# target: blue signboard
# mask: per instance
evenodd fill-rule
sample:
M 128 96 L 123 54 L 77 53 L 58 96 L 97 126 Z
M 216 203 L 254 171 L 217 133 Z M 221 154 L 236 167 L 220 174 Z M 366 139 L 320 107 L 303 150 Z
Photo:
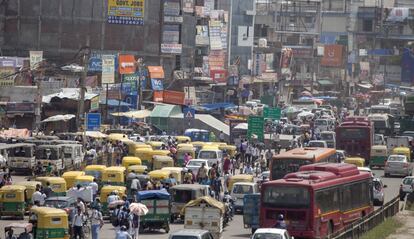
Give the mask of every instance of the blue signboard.
M 86 130 L 89 131 L 98 131 L 100 130 L 101 122 L 101 114 L 99 113 L 88 113 L 86 116 Z
M 89 59 L 88 71 L 91 72 L 102 72 L 102 59 L 101 55 L 92 55 Z
M 186 108 L 184 108 L 183 111 L 184 118 L 189 119 L 194 119 L 195 117 L 195 109 L 188 107 Z
M 163 84 L 161 79 L 151 79 L 152 89 L 156 91 L 162 91 L 163 89 Z

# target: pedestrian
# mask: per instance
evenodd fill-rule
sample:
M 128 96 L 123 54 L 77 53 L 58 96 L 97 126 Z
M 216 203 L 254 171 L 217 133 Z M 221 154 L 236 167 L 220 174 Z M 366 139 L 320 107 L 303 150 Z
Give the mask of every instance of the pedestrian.
M 82 210 L 78 205 L 76 209 L 77 211 L 72 220 L 73 235 L 73 239 L 83 239 L 83 226 L 85 222 L 85 217 L 83 213 L 82 214 Z
M 98 191 L 99 187 L 98 182 L 97 184 L 97 179 L 95 178 L 94 177 L 93 182 L 92 182 L 88 185 L 91 187 L 93 196 L 93 199 L 94 201 L 97 196 Z
M 230 171 L 231 161 L 228 155 L 228 154 L 225 153 L 224 155 L 223 166 L 223 171 L 227 172 Z
M 107 198 L 107 203 L 108 205 L 115 201 L 120 200 L 119 195 L 118 197 L 118 192 L 116 189 L 114 192 L 113 190 Z
M 133 196 L 134 201 L 136 200 L 135 198 L 138 191 L 142 190 L 141 185 L 139 180 L 136 175 L 131 181 L 131 185 L 130 187 L 132 196 Z
M 38 184 L 36 187 L 36 191 L 32 194 L 32 202 L 34 205 L 36 201 L 41 205 L 43 205 L 45 201 L 46 197 L 46 195 L 45 194 L 41 192 L 41 188 Z
M 42 191 L 44 195 L 45 193 L 47 199 L 48 198 L 52 195 L 53 192 L 51 188 L 50 189 L 50 184 L 51 183 L 47 182 L 45 187 L 43 187 Z
M 115 239 L 132 239 L 131 235 L 128 232 L 126 226 L 121 226 L 120 230 L 121 228 L 121 230 L 116 232 L 116 236 Z
M 207 180 L 208 176 L 207 178 L 207 169 L 205 163 L 202 163 L 202 164 L 198 171 L 197 176 L 197 181 L 201 184 L 203 184 L 204 181 Z
M 91 225 L 92 239 L 99 239 L 99 232 L 100 230 L 103 226 L 104 225 L 103 216 L 101 212 L 99 207 L 96 206 L 92 208 L 92 212 L 90 217 L 91 223 Z
M 269 168 L 269 165 L 271 160 L 273 156 L 273 152 L 272 154 L 271 149 L 268 149 L 265 154 L 266 164 L 266 168 Z
M 217 164 L 213 164 L 212 167 L 209 172 L 209 178 L 211 182 L 216 178 L 217 178 L 217 173 L 218 175 L 217 168 Z
M 245 156 L 245 161 L 242 163 L 245 163 L 250 164 L 251 163 L 252 155 L 253 146 L 249 144 L 246 149 Z
M 243 172 L 243 174 L 253 175 L 253 169 L 251 165 L 252 164 L 248 164 L 244 167 Z
M 186 173 L 184 175 L 184 184 L 194 184 L 194 174 L 193 174 L 191 169 L 188 169 Z
M 220 201 L 220 200 L 222 189 L 221 179 L 220 178 L 216 178 L 212 180 L 213 187 L 214 191 L 215 198 Z
M 227 171 L 225 171 L 223 179 L 224 180 L 223 185 L 223 190 L 224 192 L 228 192 L 228 188 L 230 179 L 231 178 L 229 172 Z
M 130 233 L 133 239 L 137 239 L 139 234 L 140 218 L 140 216 L 133 213 L 130 213 L 131 220 L 130 221 L 132 222 L 130 228 Z
M 219 136 L 220 143 L 221 142 L 225 142 L 225 135 L 223 131 L 220 131 Z
M 191 159 L 191 157 L 189 153 L 185 153 L 184 156 L 184 163 L 186 166 Z
M 84 215 L 86 212 L 86 208 L 85 203 L 84 203 L 82 198 L 78 197 L 77 200 L 77 208 L 78 206 L 81 210 Z

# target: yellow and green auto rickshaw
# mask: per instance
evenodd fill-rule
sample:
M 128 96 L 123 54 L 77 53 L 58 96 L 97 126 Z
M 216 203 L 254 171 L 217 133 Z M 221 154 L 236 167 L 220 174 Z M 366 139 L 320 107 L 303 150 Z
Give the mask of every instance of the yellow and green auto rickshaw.
M 126 156 L 122 158 L 122 166 L 126 168 L 130 167 L 128 166 L 137 165 L 141 165 L 142 163 L 141 159 L 139 157 L 131 156 Z
M 370 160 L 369 164 L 370 168 L 377 167 L 384 167 L 388 156 L 388 152 L 387 147 L 386 145 L 375 145 L 371 147 Z
M 347 157 L 346 159 L 345 157 L 344 163 L 352 164 L 357 166 L 358 167 L 365 167 L 365 159 L 360 157 Z
M 107 186 L 103 186 L 100 191 L 100 199 L 102 206 L 102 214 L 105 216 L 109 216 L 109 212 L 107 199 L 109 195 L 113 192 L 116 192 L 119 197 L 121 198 L 124 196 L 126 196 L 126 191 L 127 191 L 126 187 L 122 186 L 121 186 L 105 185 Z
M 176 180 L 177 184 L 179 184 L 183 183 L 184 177 L 184 173 L 185 175 L 184 169 L 181 167 L 164 167 L 160 170 L 171 172 L 169 173 L 172 174 Z
M 410 148 L 406 147 L 397 147 L 392 150 L 392 154 L 401 155 L 402 155 L 406 156 L 409 162 L 411 162 L 411 153 Z
M 149 179 L 151 183 L 153 188 L 151 188 L 151 185 L 148 185 L 149 188 L 147 189 L 156 189 L 153 187 L 158 187 L 159 185 L 157 184 L 160 184 L 168 180 L 170 173 L 169 171 L 165 170 L 155 170 L 148 173 Z
M 99 182 L 100 182 L 102 178 L 102 174 L 103 172 L 107 167 L 104 165 L 89 165 L 84 168 L 85 175 L 93 176 Z
M 2 216 L 14 216 L 23 221 L 26 208 L 26 187 L 19 185 L 7 185 L 0 188 L 0 202 L 2 206 L 0 208 L 0 220 Z
M 173 167 L 174 165 L 174 161 L 172 157 L 168 156 L 154 155 L 153 158 L 153 165 L 152 169 L 155 170 L 162 169 L 160 168 L 167 167 Z
M 36 214 L 36 221 L 34 222 L 36 230 L 36 234 L 34 239 L 44 239 L 48 238 L 59 239 L 69 239 L 70 235 L 69 234 L 69 230 L 68 215 L 66 211 L 61 209 L 46 207 L 36 207 L 31 209 L 31 213 Z
M 37 181 L 41 182 L 43 187 L 46 187 L 49 182 L 50 188 L 51 188 L 53 192 L 51 196 L 66 196 L 67 187 L 65 179 L 61 177 L 36 177 L 36 181 Z
M 127 168 L 127 173 L 131 173 L 133 171 L 137 174 L 142 174 L 149 169 L 148 168 L 148 167 L 144 165 L 132 165 Z
M 187 143 L 191 143 L 191 138 L 187 136 L 175 136 L 175 138 L 178 144 Z
M 83 187 L 89 186 L 91 182 L 92 183 L 94 181 L 94 177 L 89 175 L 80 175 L 75 178 L 75 185 L 81 185 Z
M 142 163 L 142 165 L 146 165 L 147 167 L 151 168 L 152 164 L 153 149 L 151 148 L 140 148 L 135 150 L 135 156 L 141 159 Z
M 68 189 L 69 189 L 75 186 L 75 181 L 76 177 L 80 176 L 85 175 L 85 172 L 83 171 L 69 171 L 64 173 L 63 172 L 62 178 L 64 178 L 66 182 L 67 188 Z
M 27 212 L 30 208 L 32 204 L 32 196 L 35 191 L 36 191 L 36 187 L 41 186 L 41 182 L 37 181 L 19 181 L 21 182 L 16 182 L 15 185 L 25 186 L 26 188 L 26 210 Z
M 193 160 L 195 157 L 195 152 L 196 152 L 194 147 L 190 144 L 187 144 L 190 146 L 183 146 L 178 148 L 177 151 L 177 156 L 176 154 L 177 162 L 177 166 L 181 167 L 185 167 L 185 163 L 184 158 L 185 158 L 185 154 L 188 154 Z
M 254 178 L 253 175 L 241 174 L 237 175 L 235 175 L 230 178 L 229 181 L 229 189 L 227 189 L 231 192 L 232 189 L 234 184 L 237 182 L 254 182 Z
M 121 166 L 113 166 L 105 169 L 102 175 L 102 185 L 108 185 L 121 186 L 125 185 L 125 176 L 126 168 Z

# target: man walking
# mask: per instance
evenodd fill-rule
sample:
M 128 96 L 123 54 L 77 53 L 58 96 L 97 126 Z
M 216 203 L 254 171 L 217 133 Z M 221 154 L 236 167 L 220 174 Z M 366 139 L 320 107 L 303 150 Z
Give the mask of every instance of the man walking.
M 82 210 L 79 206 L 76 208 L 77 212 L 74 216 L 72 220 L 73 234 L 73 238 L 76 239 L 83 239 L 83 225 L 85 221 L 84 214 L 83 215 Z

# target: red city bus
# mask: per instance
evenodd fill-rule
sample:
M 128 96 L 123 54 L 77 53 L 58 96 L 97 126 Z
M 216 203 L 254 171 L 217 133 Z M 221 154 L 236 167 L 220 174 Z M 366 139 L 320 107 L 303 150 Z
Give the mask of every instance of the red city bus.
M 307 147 L 303 148 L 296 148 L 279 154 L 273 157 L 270 163 L 270 180 L 274 180 L 283 178 L 287 174 L 292 172 L 296 172 L 299 170 L 300 166 L 310 164 L 322 162 L 331 162 L 335 163 L 338 162 L 337 159 L 336 150 L 331 148 L 314 148 Z
M 345 226 L 373 211 L 372 198 L 372 178 L 370 173 L 359 171 L 355 165 L 334 163 L 320 163 L 302 166 L 298 172 L 288 174 L 282 179 L 268 182 L 263 184 L 261 190 L 260 228 L 271 228 L 276 224 L 277 216 L 281 214 L 284 215 L 289 233 L 296 238 L 323 238 L 341 229 Z
M 366 117 L 347 117 L 345 121 L 336 128 L 336 141 L 337 149 L 345 150 L 348 155 L 355 156 L 359 156 L 364 158 L 366 163 L 368 163 L 370 159 L 370 151 L 373 144 L 374 134 L 374 130 L 373 123 Z

